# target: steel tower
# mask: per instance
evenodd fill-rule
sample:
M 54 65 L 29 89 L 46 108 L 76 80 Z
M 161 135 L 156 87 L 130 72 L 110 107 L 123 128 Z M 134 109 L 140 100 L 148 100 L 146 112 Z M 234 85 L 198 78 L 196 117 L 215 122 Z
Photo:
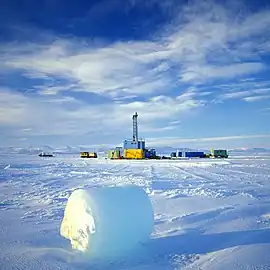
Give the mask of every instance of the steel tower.
M 133 122 L 133 141 L 138 142 L 138 122 L 137 118 L 138 120 L 138 116 L 137 112 L 132 116 Z

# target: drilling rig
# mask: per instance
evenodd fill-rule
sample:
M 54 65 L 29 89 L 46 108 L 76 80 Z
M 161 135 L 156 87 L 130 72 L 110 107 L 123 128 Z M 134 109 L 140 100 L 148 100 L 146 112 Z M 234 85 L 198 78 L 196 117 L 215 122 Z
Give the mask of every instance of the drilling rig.
M 133 130 L 131 139 L 125 139 L 123 142 L 123 147 L 118 147 L 114 149 L 109 151 L 108 156 L 108 158 L 113 159 L 139 159 L 152 158 L 156 158 L 156 154 L 155 149 L 150 149 L 150 150 L 145 147 L 145 140 L 141 139 L 139 139 L 138 130 L 138 113 L 136 112 L 132 117 L 132 128 Z M 123 150 L 123 155 L 121 155 L 121 150 Z
M 133 134 L 132 139 L 128 139 L 124 140 L 123 147 L 125 149 L 140 149 L 145 150 L 145 141 L 141 139 L 142 140 L 139 140 L 138 131 L 138 114 L 137 112 L 132 116 L 132 120 Z

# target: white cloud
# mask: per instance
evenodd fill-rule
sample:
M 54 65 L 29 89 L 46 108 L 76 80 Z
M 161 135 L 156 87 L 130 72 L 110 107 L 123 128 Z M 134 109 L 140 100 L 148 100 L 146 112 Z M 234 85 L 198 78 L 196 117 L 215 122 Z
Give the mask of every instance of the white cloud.
M 264 95 L 260 96 L 249 96 L 242 99 L 248 102 L 253 102 L 261 100 L 268 99 L 270 98 L 270 95 Z
M 25 111 L 28 107 L 27 99 L 22 95 L 15 93 L 11 93 L 1 89 L 0 94 L 0 123 L 3 124 L 20 124 L 20 118 L 25 116 Z
M 270 92 L 270 88 L 265 88 L 263 89 L 256 89 L 255 88 L 254 93 L 261 94 Z
M 67 49 L 72 41 L 66 40 L 60 40 L 59 42 L 44 46 L 35 51 L 36 45 L 32 48 L 26 47 L 21 55 L 21 48 L 16 55 L 14 47 L 12 53 L 9 57 L 4 57 L 4 63 L 6 67 L 25 70 L 25 75 L 30 77 L 47 78 L 58 76 L 71 81 L 78 81 L 78 84 L 67 90 L 76 91 L 84 91 L 115 96 L 126 92 L 134 94 L 151 93 L 165 89 L 170 83 L 170 77 L 158 75 L 164 70 L 165 63 L 149 69 L 148 65 L 157 60 L 157 56 L 152 56 L 159 46 L 151 42 L 133 43 L 131 42 L 126 44 L 116 43 L 110 47 L 97 49 L 85 48 L 73 53 Z M 46 89 L 45 94 L 54 93 L 65 90 L 64 87 L 54 87 Z
M 269 95 L 261 95 L 263 96 L 255 95 L 253 94 L 261 94 L 268 93 L 270 92 L 270 88 L 265 88 L 261 89 L 255 89 L 243 91 L 234 92 L 224 93 L 226 94 L 221 94 L 220 97 L 222 100 L 227 99 L 242 99 L 246 101 L 253 101 L 263 99 L 265 99 L 269 97 Z
M 236 99 L 244 97 L 249 95 L 253 93 L 253 91 L 242 91 L 238 92 L 234 92 L 226 93 L 220 96 L 223 99 Z
M 270 51 L 270 42 L 269 40 L 264 42 L 263 42 L 260 44 L 258 44 L 258 48 L 261 54 L 268 54 Z
M 223 7 L 211 1 L 204 2 L 196 2 L 196 5 L 189 5 L 187 9 L 187 14 L 180 15 L 187 19 L 187 23 L 181 23 L 180 26 L 176 26 L 173 30 L 178 29 L 171 36 L 169 45 L 175 58 L 181 61 L 182 67 L 180 71 L 180 76 L 184 82 L 204 82 L 210 79 L 221 78 L 232 78 L 261 71 L 265 67 L 258 56 L 260 52 L 259 46 L 266 43 L 270 39 L 270 34 L 267 30 L 269 25 L 270 11 L 268 10 L 254 14 L 246 14 L 243 18 L 232 10 Z M 253 20 L 257 20 L 254 25 Z
M 48 84 L 46 87 L 46 84 L 41 86 L 36 86 L 35 88 L 41 96 L 42 95 L 55 95 L 60 92 L 63 91 L 67 91 L 75 88 L 78 86 L 75 84 L 68 84 L 66 85 L 64 84 L 60 86 L 55 86 Z
M 257 13 L 250 15 L 243 20 L 243 21 L 239 23 L 237 28 L 235 27 L 231 29 L 230 28 L 230 33 L 231 39 L 236 39 L 249 37 L 255 35 L 262 34 L 266 34 L 269 28 L 270 22 L 270 11 L 268 10 L 264 10 Z
M 191 94 L 183 93 L 175 98 L 171 98 L 164 96 L 159 96 L 153 97 L 146 101 L 142 102 L 137 101 L 124 104 L 110 103 L 91 105 L 68 97 L 36 96 L 27 96 L 2 88 L 0 92 L 0 103 L 1 107 L 0 114 L 0 125 L 7 128 L 6 132 L 10 132 L 12 128 L 14 136 L 26 136 L 43 135 L 86 135 L 89 131 L 93 139 L 98 133 L 101 138 L 106 132 L 114 135 L 118 133 L 119 138 L 123 137 L 123 133 L 130 133 L 132 127 L 131 122 L 132 114 L 136 111 L 143 117 L 139 119 L 141 131 L 145 132 L 166 131 L 175 128 L 177 122 L 164 125 L 163 119 L 167 122 L 178 120 L 187 113 L 205 104 L 202 100 L 197 100 L 195 94 Z M 3 127 L 2 132 L 5 132 Z
M 182 82 L 195 83 L 201 83 L 210 81 L 214 79 L 223 79 L 239 77 L 250 74 L 256 74 L 266 67 L 258 56 L 262 50 L 262 46 L 266 50 L 270 34 L 266 35 L 269 24 L 270 11 L 268 10 L 254 14 L 247 13 L 242 17 L 235 12 L 234 6 L 221 6 L 213 1 L 203 2 L 197 2 L 182 7 L 174 26 L 170 25 L 164 27 L 162 32 L 156 33 L 154 40 L 119 42 L 98 46 L 91 42 L 75 39 L 56 39 L 53 43 L 44 45 L 27 43 L 21 44 L 12 43 L 1 47 L 3 52 L 2 61 L 2 68 L 23 70 L 24 74 L 31 78 L 42 78 L 46 79 L 58 77 L 68 80 L 74 86 L 68 89 L 74 91 L 84 91 L 107 95 L 114 97 L 121 97 L 127 94 L 139 95 L 147 93 L 154 94 L 170 91 L 172 85 L 177 86 Z M 65 89 L 56 87 L 44 90 L 44 93 L 56 93 Z M 264 34 L 264 41 L 257 36 Z
M 244 75 L 253 74 L 261 71 L 266 67 L 261 63 L 243 63 L 239 64 L 235 64 L 223 66 L 209 66 L 211 65 L 205 66 L 206 65 L 188 67 L 187 69 L 182 72 L 182 81 L 184 82 L 203 81 L 207 81 L 208 79 L 219 78 L 233 78 Z
M 52 134 L 56 135 L 65 134 L 72 132 L 72 119 L 68 120 L 68 113 L 63 107 L 59 107 L 59 103 L 66 102 L 65 98 L 61 99 L 59 98 L 52 100 L 47 100 L 36 96 L 32 97 L 23 95 L 23 94 L 10 91 L 2 88 L 0 92 L 0 125 L 4 127 L 8 127 L 13 128 L 15 133 L 27 132 L 29 135 L 34 134 L 45 135 Z M 8 128 L 7 132 L 9 132 Z
M 260 134 L 258 135 L 244 135 L 232 136 L 216 137 L 196 138 L 185 138 L 185 139 L 177 137 L 158 138 L 149 138 L 147 141 L 149 145 L 162 146 L 170 145 L 171 146 L 175 145 L 179 145 L 182 143 L 187 143 L 206 142 L 214 142 L 221 141 L 240 140 L 247 139 L 266 138 L 270 138 L 270 134 Z

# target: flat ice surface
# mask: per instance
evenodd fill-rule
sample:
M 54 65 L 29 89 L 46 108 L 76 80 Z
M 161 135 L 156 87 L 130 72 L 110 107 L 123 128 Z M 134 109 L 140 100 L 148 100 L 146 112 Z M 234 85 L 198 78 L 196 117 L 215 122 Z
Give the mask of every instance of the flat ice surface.
M 11 155 L 1 154 L 0 163 L 0 269 L 6 270 L 15 269 L 39 270 L 58 269 L 110 269 L 218 269 L 270 269 L 270 157 L 239 157 L 225 160 L 137 161 L 86 160 L 74 155 L 64 155 L 51 158 L 41 158 L 34 155 L 16 154 Z M 125 184 L 135 184 L 142 187 L 149 195 L 153 205 L 155 216 L 155 224 L 150 243 L 137 253 L 118 261 L 89 261 L 78 252 L 71 249 L 69 241 L 60 236 L 59 231 L 68 197 L 77 188 L 104 187 Z

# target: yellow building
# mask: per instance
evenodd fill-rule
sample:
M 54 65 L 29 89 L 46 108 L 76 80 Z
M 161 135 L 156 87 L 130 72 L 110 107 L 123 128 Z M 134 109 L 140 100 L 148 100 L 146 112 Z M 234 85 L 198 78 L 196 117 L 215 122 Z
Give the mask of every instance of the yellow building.
M 144 159 L 144 150 L 142 149 L 124 149 L 124 158 L 129 159 Z

